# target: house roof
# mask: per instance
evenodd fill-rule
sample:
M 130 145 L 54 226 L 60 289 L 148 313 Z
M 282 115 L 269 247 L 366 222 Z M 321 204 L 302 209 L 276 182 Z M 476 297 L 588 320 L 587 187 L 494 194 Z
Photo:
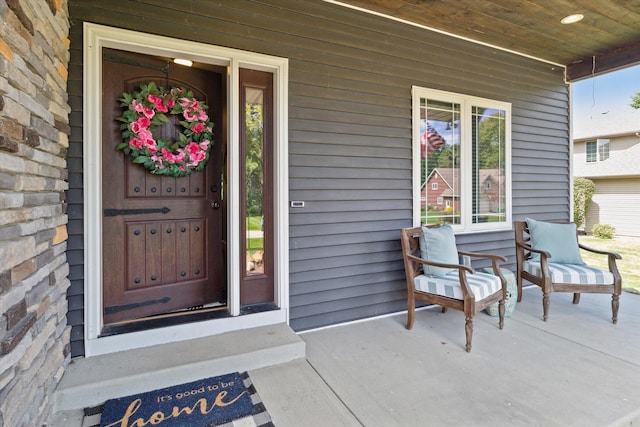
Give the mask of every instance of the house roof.
M 455 190 L 455 194 L 460 194 L 460 168 L 435 168 L 430 174 L 426 181 L 429 182 L 433 176 L 437 173 L 446 183 L 450 189 L 448 194 L 442 194 L 445 195 L 451 195 L 451 190 Z
M 575 162 L 573 172 L 574 176 L 590 178 L 621 177 L 636 177 L 640 176 L 640 169 L 638 166 L 640 163 L 640 142 L 632 147 L 623 151 L 613 152 L 607 160 L 590 163 L 582 162 Z
M 635 110 L 625 105 L 623 105 L 613 111 L 608 111 L 604 113 L 596 113 L 589 115 L 575 116 L 573 126 L 573 138 L 575 141 L 599 138 L 607 138 L 617 136 L 632 135 L 640 131 L 640 110 Z
M 490 179 L 492 182 L 500 183 L 504 182 L 505 176 L 500 173 L 500 169 L 494 168 L 496 169 L 479 169 L 479 176 L 480 182 L 484 183 L 485 182 Z
M 567 80 L 574 80 L 635 64 L 640 62 L 640 32 L 637 27 L 640 20 L 640 1 L 615 2 L 608 0 L 596 0 L 576 2 L 561 0 L 532 0 L 512 2 L 501 0 L 463 0 L 455 2 L 444 0 L 324 0 L 329 2 L 356 8 L 404 22 L 511 51 L 567 67 Z M 585 19 L 567 26 L 559 21 L 570 14 L 583 14 Z
M 429 175 L 427 179 L 428 183 L 436 173 L 444 180 L 449 187 L 450 190 L 445 190 L 441 195 L 452 195 L 451 191 L 455 188 L 456 194 L 460 193 L 460 168 L 435 168 Z M 505 177 L 500 174 L 500 169 L 479 169 L 479 180 L 483 183 L 490 179 L 494 182 L 502 183 Z

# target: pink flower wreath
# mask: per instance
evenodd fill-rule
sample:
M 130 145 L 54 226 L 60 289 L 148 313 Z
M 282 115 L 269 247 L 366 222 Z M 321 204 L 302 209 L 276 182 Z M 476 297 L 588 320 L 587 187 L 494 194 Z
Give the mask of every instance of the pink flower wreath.
M 202 171 L 209 157 L 209 150 L 213 143 L 213 125 L 205 111 L 209 108 L 205 103 L 194 98 L 192 92 L 181 88 L 172 88 L 168 91 L 162 88 L 158 88 L 153 81 L 146 85 L 140 85 L 140 92 L 124 93 L 120 101 L 124 110 L 123 115 L 117 119 L 123 123 L 121 127 L 123 140 L 116 148 L 133 157 L 133 162 L 141 164 L 155 174 L 176 177 L 186 176 L 195 171 Z M 183 116 L 180 123 L 183 128 L 178 141 L 164 140 L 154 137 L 153 132 L 156 127 L 168 122 L 167 114 Z

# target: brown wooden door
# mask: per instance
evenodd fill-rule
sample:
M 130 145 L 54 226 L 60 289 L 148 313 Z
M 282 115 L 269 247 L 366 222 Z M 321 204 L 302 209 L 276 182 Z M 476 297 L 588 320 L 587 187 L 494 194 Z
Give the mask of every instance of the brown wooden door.
M 221 74 L 213 71 L 176 65 L 163 58 L 106 49 L 103 53 L 102 145 L 103 273 L 103 303 L 105 324 L 137 319 L 152 315 L 226 301 L 222 238 L 224 207 L 221 175 L 224 149 L 222 111 L 224 105 Z M 119 123 L 114 120 L 123 113 L 119 101 L 123 92 L 131 92 L 152 81 L 163 88 L 182 87 L 192 90 L 196 98 L 205 101 L 209 107 L 208 113 L 214 123 L 214 143 L 205 170 L 182 178 L 164 177 L 152 174 L 115 147 L 122 141 Z M 165 136 L 173 134 L 174 141 L 179 131 L 175 124 L 166 124 L 155 130 Z

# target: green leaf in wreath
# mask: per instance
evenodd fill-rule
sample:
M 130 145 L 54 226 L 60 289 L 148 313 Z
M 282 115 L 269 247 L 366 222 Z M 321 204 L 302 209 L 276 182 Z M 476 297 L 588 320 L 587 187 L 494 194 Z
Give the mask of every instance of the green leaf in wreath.
M 145 163 L 149 158 L 145 156 L 139 156 L 135 158 L 134 158 L 133 162 L 136 163 L 140 164 L 141 163 Z

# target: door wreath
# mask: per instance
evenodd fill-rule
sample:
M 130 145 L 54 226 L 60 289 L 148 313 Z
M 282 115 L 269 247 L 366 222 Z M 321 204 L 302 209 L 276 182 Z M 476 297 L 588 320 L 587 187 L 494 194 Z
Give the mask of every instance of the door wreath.
M 121 127 L 123 141 L 116 148 L 131 156 L 134 163 L 141 164 L 153 174 L 175 177 L 187 176 L 195 171 L 202 171 L 209 157 L 209 152 L 213 142 L 213 125 L 206 111 L 208 107 L 205 102 L 196 99 L 191 91 L 181 88 L 172 87 L 168 90 L 158 87 L 153 81 L 148 84 L 140 86 L 140 90 L 129 93 L 123 93 L 123 97 L 119 100 L 124 110 L 122 116 L 117 119 L 122 122 Z M 167 115 L 176 115 L 182 117 L 179 121 L 182 130 L 177 141 L 161 139 L 152 133 L 157 127 L 169 122 Z

